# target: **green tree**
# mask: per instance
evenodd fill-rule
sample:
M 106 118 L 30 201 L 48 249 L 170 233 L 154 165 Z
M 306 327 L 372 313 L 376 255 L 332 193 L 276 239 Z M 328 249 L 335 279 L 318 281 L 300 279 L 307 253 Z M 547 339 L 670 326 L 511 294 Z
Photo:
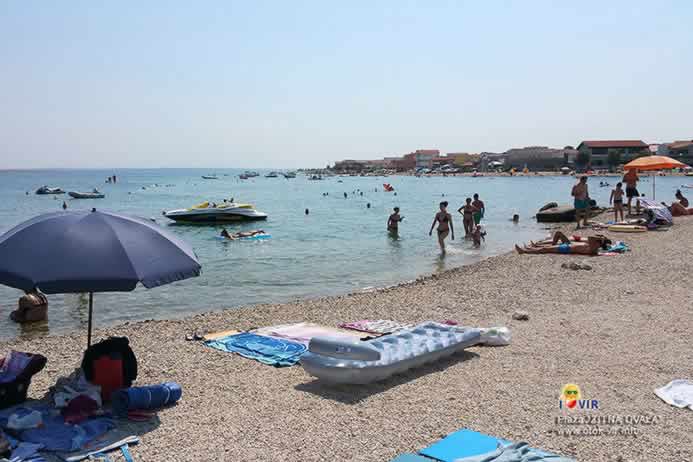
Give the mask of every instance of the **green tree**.
M 575 163 L 576 161 L 576 165 L 583 168 L 589 165 L 591 160 L 591 156 L 589 152 L 585 151 L 580 151 L 576 156 Z
M 607 157 L 607 162 L 608 166 L 612 169 L 617 166 L 621 163 L 621 152 L 618 150 L 610 150 Z

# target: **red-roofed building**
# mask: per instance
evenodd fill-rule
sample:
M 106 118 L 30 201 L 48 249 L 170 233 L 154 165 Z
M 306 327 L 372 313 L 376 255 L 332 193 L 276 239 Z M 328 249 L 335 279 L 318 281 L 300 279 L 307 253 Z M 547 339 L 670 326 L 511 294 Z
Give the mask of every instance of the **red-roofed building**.
M 641 140 L 595 140 L 591 141 L 583 141 L 578 145 L 577 150 L 582 154 L 588 154 L 590 159 L 590 165 L 597 167 L 601 167 L 608 166 L 616 160 L 618 160 L 617 164 L 626 163 L 635 158 L 645 155 L 650 155 L 649 146 Z

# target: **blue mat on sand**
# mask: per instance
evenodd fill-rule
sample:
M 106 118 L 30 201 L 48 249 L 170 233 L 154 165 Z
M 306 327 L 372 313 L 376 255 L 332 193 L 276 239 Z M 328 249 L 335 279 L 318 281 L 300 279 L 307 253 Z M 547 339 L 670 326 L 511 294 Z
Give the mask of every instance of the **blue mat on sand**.
M 452 462 L 461 458 L 475 456 L 487 453 L 496 450 L 499 443 L 508 444 L 508 441 L 499 439 L 491 436 L 466 429 L 463 429 L 450 434 L 441 440 L 418 452 L 425 456 L 444 462 Z
M 256 360 L 265 364 L 278 367 L 295 365 L 308 348 L 302 344 L 283 339 L 259 335 L 251 333 L 242 333 L 204 342 L 208 346 L 223 351 L 236 353 L 247 358 Z

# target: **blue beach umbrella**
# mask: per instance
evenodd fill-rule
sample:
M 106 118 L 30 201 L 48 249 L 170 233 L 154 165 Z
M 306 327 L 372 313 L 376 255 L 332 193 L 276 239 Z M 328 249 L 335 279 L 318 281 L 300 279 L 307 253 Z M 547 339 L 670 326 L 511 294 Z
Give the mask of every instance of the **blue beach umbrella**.
M 0 237 L 0 284 L 27 291 L 37 288 L 47 294 L 64 293 L 89 293 L 88 345 L 91 344 L 93 292 L 133 291 L 139 282 L 147 288 L 151 288 L 200 275 L 201 266 L 192 248 L 186 243 L 156 224 L 146 219 L 91 209 L 93 211 L 71 211 L 42 214 L 18 225 Z

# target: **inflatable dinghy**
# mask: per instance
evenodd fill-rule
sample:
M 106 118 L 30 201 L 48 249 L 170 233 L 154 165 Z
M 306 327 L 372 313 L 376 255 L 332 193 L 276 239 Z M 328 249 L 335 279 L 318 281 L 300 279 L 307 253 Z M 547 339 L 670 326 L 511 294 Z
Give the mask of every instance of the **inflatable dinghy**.
M 404 329 L 368 342 L 360 341 L 349 341 L 327 337 L 316 337 L 310 340 L 308 351 L 300 358 L 300 363 L 309 374 L 325 382 L 339 384 L 366 384 L 383 380 L 391 376 L 459 352 L 468 347 L 480 343 L 481 333 L 479 329 L 452 326 L 431 322 L 426 322 L 409 329 Z
M 635 225 L 619 225 L 615 224 L 613 225 L 609 225 L 607 229 L 613 232 L 627 232 L 634 233 L 641 232 L 645 232 L 649 229 L 645 226 Z

